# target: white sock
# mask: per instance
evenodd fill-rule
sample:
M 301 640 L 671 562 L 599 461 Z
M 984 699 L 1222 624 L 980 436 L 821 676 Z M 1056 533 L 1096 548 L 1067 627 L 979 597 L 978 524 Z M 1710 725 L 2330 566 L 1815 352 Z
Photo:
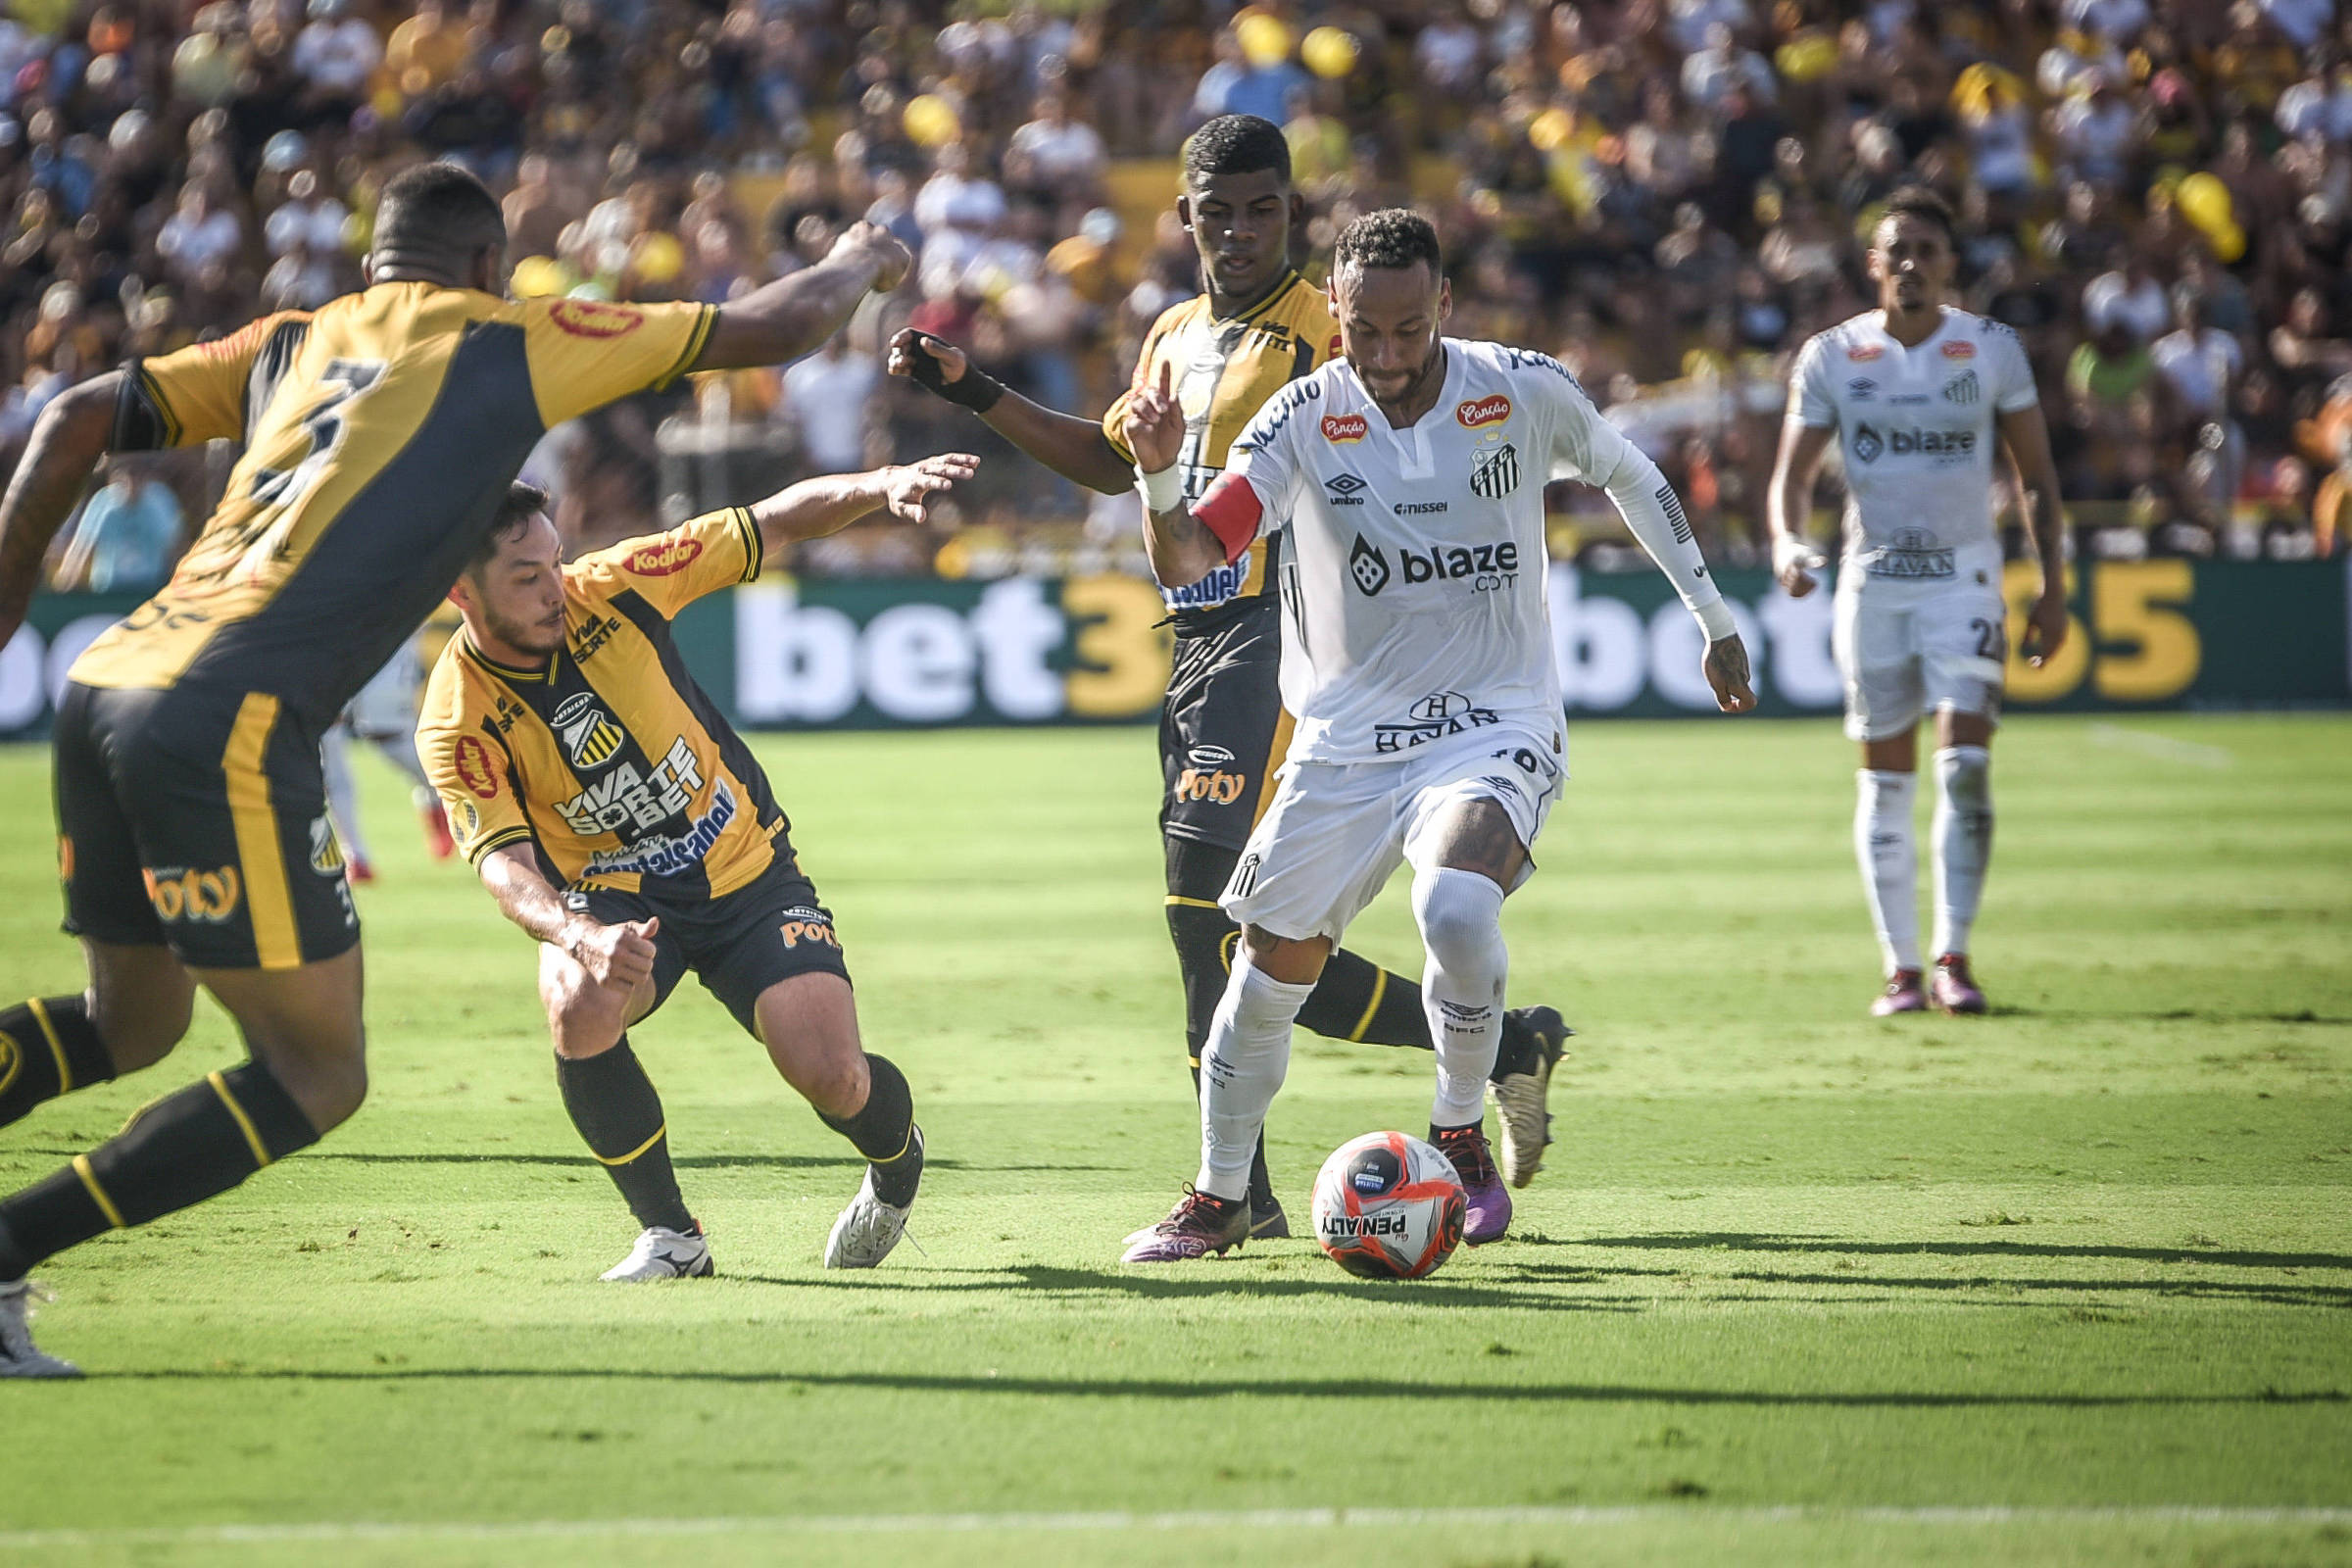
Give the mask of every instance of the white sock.
M 1987 748 L 1971 745 L 1940 749 L 1934 754 L 1939 792 L 1932 821 L 1935 896 L 1934 951 L 1936 955 L 1967 954 L 1988 865 L 1993 830 Z
M 1477 872 L 1443 867 L 1417 870 L 1412 886 L 1412 907 L 1427 953 L 1422 995 L 1436 1055 L 1437 1085 L 1431 1123 L 1440 1128 L 1471 1125 L 1481 1119 L 1486 1085 L 1497 1057 L 1509 957 L 1498 926 L 1505 893 L 1492 878 Z
M 348 756 L 348 738 L 340 725 L 328 727 L 322 740 L 321 760 L 332 827 L 340 839 L 348 858 L 365 860 L 369 858 L 359 823 L 359 798 Z
M 1854 828 L 1855 849 L 1886 971 L 1922 969 L 1918 939 L 1917 861 L 1913 816 L 1916 776 L 1910 772 L 1863 769 L 1857 771 L 1858 798 Z
M 1312 984 L 1291 985 L 1275 979 L 1255 967 L 1246 953 L 1238 952 L 1229 980 L 1216 1008 L 1200 1064 L 1201 1162 L 1194 1184 L 1200 1191 L 1230 1200 L 1247 1199 L 1252 1161 L 1266 1113 L 1286 1075 L 1294 1018 L 1314 988 Z

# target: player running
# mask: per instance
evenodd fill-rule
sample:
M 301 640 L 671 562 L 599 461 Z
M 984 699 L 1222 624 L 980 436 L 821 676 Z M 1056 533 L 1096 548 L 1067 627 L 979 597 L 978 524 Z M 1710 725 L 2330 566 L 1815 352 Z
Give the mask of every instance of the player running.
M 1875 229 L 1867 260 L 1881 305 L 1809 339 L 1796 361 L 1769 505 L 1776 577 L 1792 597 L 1810 594 L 1825 559 L 1804 537 L 1816 476 L 1833 434 L 1840 440 L 1846 489 L 1843 557 L 1837 580 L 1834 649 L 1845 684 L 1846 733 L 1863 748 L 1853 840 L 1887 979 L 1870 1011 L 1882 1016 L 1938 1007 L 1952 1015 L 1987 1009 L 1967 956 L 1991 851 L 1993 816 L 1987 767 L 2008 652 L 2001 546 L 1993 528 L 1995 439 L 2029 500 L 2040 583 L 2020 649 L 2035 666 L 2057 652 L 2067 633 L 2059 486 L 2030 363 L 2015 331 L 1945 303 L 1955 260 L 1951 210 L 1935 193 L 1911 187 L 1893 194 Z M 1938 800 L 1934 813 L 1935 974 L 1925 990 L 1919 941 L 1913 815 L 1917 721 L 1931 710 L 1936 716 Z
M 0 643 L 21 623 L 47 544 L 104 454 L 233 438 L 246 447 L 220 503 L 164 589 L 89 647 L 72 667 L 55 727 L 59 849 L 69 930 L 83 940 L 89 989 L 0 1010 L 0 1126 L 53 1097 L 154 1064 L 183 1037 L 199 983 L 235 1016 L 251 1057 L 149 1104 L 120 1135 L 0 1203 L 0 1376 L 67 1376 L 74 1368 L 34 1348 L 25 1325 L 30 1268 L 103 1231 L 140 1225 L 212 1197 L 315 1141 L 355 1112 L 366 1092 L 359 928 L 322 797 L 319 737 L 369 675 L 416 630 L 475 552 L 527 454 L 549 426 L 690 370 L 772 364 L 807 352 L 833 332 L 870 288 L 896 286 L 909 260 L 880 228 L 854 228 L 824 263 L 719 307 L 503 299 L 505 225 L 490 191 L 456 165 L 427 164 L 394 177 L 377 206 L 366 288 L 316 310 L 266 316 L 228 337 L 131 365 L 70 389 L 44 411 L 0 508 Z
M 710 1251 L 673 1175 L 662 1103 L 624 1032 L 659 1007 L 689 968 L 767 1051 L 780 1075 L 869 1160 L 863 1186 L 834 1226 L 823 1255 L 827 1268 L 875 1267 L 899 1242 L 920 1179 L 924 1150 L 906 1077 L 889 1059 L 861 1051 L 851 983 L 832 918 L 797 862 L 786 818 L 757 761 L 689 674 L 670 636 L 669 617 L 702 595 L 752 580 L 795 540 L 829 535 L 877 508 L 919 524 L 929 497 L 973 472 L 976 459 L 951 454 L 908 466 L 805 481 L 749 508 L 727 510 L 564 564 L 544 492 L 519 482 L 451 594 L 465 627 L 444 649 L 426 687 L 418 749 L 464 849 L 505 915 L 540 942 L 540 978 L 563 1101 L 585 1144 L 610 1173 L 643 1229 L 631 1253 L 602 1278 L 630 1282 L 711 1273 Z
M 1275 124 L 1240 114 L 1210 120 L 1186 143 L 1178 215 L 1197 245 L 1207 292 L 1165 311 L 1147 334 L 1131 387 L 1098 422 L 1044 409 L 970 366 L 960 349 L 909 328 L 892 342 L 888 368 L 973 412 L 1020 450 L 1067 478 L 1108 495 L 1131 490 L 1135 473 L 1122 423 L 1133 398 L 1170 374 L 1185 419 L 1178 468 L 1187 499 L 1198 499 L 1224 469 L 1233 439 L 1273 395 L 1333 358 L 1339 341 L 1325 296 L 1293 269 L 1288 244 L 1304 206 L 1293 187 L 1289 145 Z M 1165 590 L 1176 649 L 1160 725 L 1166 914 L 1186 992 L 1186 1042 L 1196 1080 L 1237 932 L 1217 902 L 1252 826 L 1263 811 L 1293 729 L 1277 681 L 1282 540 L 1270 537 L 1201 577 Z M 1503 1131 L 1503 1167 L 1515 1187 L 1533 1180 L 1549 1140 L 1548 1084 L 1568 1031 L 1555 1010 L 1542 1006 L 1508 1012 L 1492 1086 Z M 1309 1029 L 1331 1038 L 1430 1049 L 1419 987 L 1348 951 L 1334 952 L 1298 1016 Z M 1259 1149 L 1251 1157 L 1252 1235 L 1290 1234 Z
M 1422 988 L 1438 1061 L 1430 1139 L 1452 1159 L 1468 1194 L 1464 1241 L 1479 1246 L 1504 1234 L 1512 1207 L 1483 1133 L 1481 1091 L 1495 1058 L 1508 961 L 1498 924 L 1504 898 L 1535 870 L 1529 853 L 1565 779 L 1562 705 L 1545 610 L 1544 481 L 1572 475 L 1603 488 L 1705 630 L 1704 673 L 1726 712 L 1752 708 L 1747 657 L 1672 491 L 1651 462 L 1605 422 L 1560 364 L 1536 352 L 1440 336 L 1450 302 L 1435 227 L 1417 213 L 1389 209 L 1351 222 L 1336 246 L 1331 293 L 1345 357 L 1281 392 L 1241 432 L 1227 472 L 1190 509 L 1179 466 L 1185 433 L 1179 397 L 1166 370 L 1124 411 L 1144 498 L 1153 572 L 1170 587 L 1196 582 L 1276 536 L 1290 540 L 1282 564 L 1281 695 L 1298 722 L 1273 802 L 1255 828 L 1222 897 L 1243 937 L 1203 1055 L 1201 1162 L 1194 1185 L 1167 1219 L 1134 1239 L 1124 1262 L 1170 1262 L 1223 1252 L 1249 1237 L 1248 1165 L 1266 1111 L 1286 1073 L 1292 1025 L 1348 923 L 1375 898 L 1400 860 L 1413 866 L 1412 908 L 1428 954 Z

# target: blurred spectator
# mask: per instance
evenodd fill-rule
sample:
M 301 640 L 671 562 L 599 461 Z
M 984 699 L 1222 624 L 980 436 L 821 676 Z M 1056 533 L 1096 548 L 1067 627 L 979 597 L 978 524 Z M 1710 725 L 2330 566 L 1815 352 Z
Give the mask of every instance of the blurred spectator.
M 835 334 L 818 352 L 796 363 L 783 373 L 783 399 L 777 412 L 797 429 L 810 473 L 858 472 L 868 466 L 867 450 L 873 401 L 882 375 L 872 354 L 853 353 L 847 332 Z
M 180 502 L 171 487 L 143 468 L 118 465 L 106 483 L 82 506 L 53 580 L 60 589 L 81 588 L 93 592 L 152 592 L 167 580 L 181 541 L 183 518 Z
M 302 107 L 310 119 L 345 118 L 365 100 L 368 84 L 383 59 L 383 43 L 368 21 L 352 13 L 348 0 L 309 0 L 309 21 L 296 37 L 292 57 L 293 72 L 304 84 Z

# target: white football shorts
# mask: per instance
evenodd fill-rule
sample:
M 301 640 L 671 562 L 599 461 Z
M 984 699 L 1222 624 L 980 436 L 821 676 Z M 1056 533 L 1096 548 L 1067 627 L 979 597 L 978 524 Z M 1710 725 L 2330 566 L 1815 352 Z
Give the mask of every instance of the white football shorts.
M 2006 610 L 1998 585 L 1957 581 L 1927 591 L 1910 584 L 1863 586 L 1860 571 L 1840 571 L 1833 634 L 1834 654 L 1845 687 L 1845 733 L 1856 742 L 1888 739 L 1910 730 L 1927 712 L 1950 710 L 1997 721 L 2007 654 Z
M 1566 769 L 1549 737 L 1505 724 L 1453 737 L 1404 760 L 1356 763 L 1290 762 L 1278 772 L 1275 798 L 1254 828 L 1220 903 L 1230 917 L 1295 941 L 1323 936 L 1337 942 L 1352 919 L 1377 897 L 1396 867 L 1407 860 L 1420 864 L 1415 848 L 1454 803 L 1485 798 L 1503 807 L 1522 844 L 1532 849 L 1566 781 Z M 1534 871 L 1532 853 L 1518 880 Z

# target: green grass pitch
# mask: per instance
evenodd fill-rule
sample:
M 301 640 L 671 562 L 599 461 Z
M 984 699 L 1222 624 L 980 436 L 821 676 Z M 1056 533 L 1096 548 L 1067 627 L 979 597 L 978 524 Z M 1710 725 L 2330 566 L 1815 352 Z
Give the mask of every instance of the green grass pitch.
M 1984 1021 L 1864 1018 L 1876 967 L 1849 850 L 1852 751 L 1827 723 L 1583 724 L 1537 879 L 1508 907 L 1515 1001 L 1555 1001 L 1583 1031 L 1555 1102 L 1564 1137 L 1505 1241 L 1408 1287 L 1349 1280 L 1299 1240 L 1170 1271 L 1117 1267 L 1118 1239 L 1173 1200 L 1197 1147 L 1158 883 L 1149 731 L 767 738 L 759 743 L 850 951 L 869 1043 L 907 1067 L 934 1153 L 914 1236 L 878 1274 L 826 1277 L 816 1255 L 858 1169 L 698 988 L 636 1032 L 722 1277 L 642 1290 L 598 1285 L 633 1226 L 561 1115 L 532 990 L 532 956 L 461 865 L 429 865 L 387 769 L 366 762 L 382 881 L 365 891 L 374 1098 L 353 1125 L 223 1200 L 56 1260 L 42 1341 L 94 1373 L 80 1385 L 0 1387 L 0 1562 L 1324 1562 L 1474 1565 L 1693 1560 L 2308 1563 L 2352 1561 L 2352 834 L 2344 717 L 2019 719 L 1996 746 L 2000 839 L 1977 963 L 2001 1011 Z M 1275 1171 L 1299 1209 L 1320 1155 L 1354 1132 L 1426 1122 L 1428 1057 L 1302 1037 L 1271 1123 Z M 79 968 L 56 922 L 44 753 L 0 754 L 0 997 L 69 990 Z M 0 1183 L 14 1187 L 115 1129 L 136 1104 L 237 1054 L 211 1005 L 174 1061 L 0 1132 Z M 1419 962 L 1396 889 L 1352 936 L 1395 966 Z

